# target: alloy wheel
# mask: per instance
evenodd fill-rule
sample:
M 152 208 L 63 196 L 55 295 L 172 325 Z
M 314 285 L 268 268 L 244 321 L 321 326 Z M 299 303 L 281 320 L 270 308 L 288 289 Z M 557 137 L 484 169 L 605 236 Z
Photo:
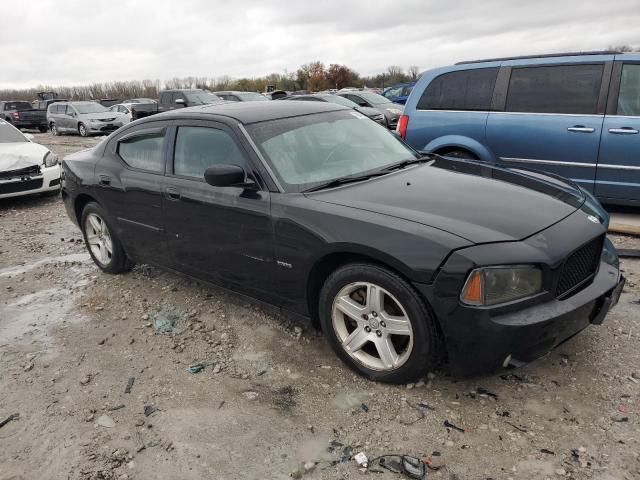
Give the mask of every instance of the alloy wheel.
M 410 319 L 401 303 L 389 292 L 378 285 L 367 282 L 350 283 L 342 288 L 335 297 L 332 306 L 332 325 L 342 347 L 349 356 L 369 369 L 380 371 L 390 371 L 401 367 L 408 359 L 413 349 L 413 332 Z
M 90 213 L 85 220 L 85 231 L 87 243 L 95 259 L 104 266 L 108 265 L 111 261 L 113 253 L 113 245 L 110 233 L 106 223 L 97 213 Z

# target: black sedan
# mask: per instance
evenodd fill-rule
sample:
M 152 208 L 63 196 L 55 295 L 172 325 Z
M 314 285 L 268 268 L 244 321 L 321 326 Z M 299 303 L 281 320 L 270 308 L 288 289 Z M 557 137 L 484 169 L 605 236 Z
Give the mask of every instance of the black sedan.
M 397 126 L 400 117 L 404 110 L 404 105 L 394 103 L 385 97 L 374 92 L 366 90 L 349 90 L 345 91 L 340 91 L 336 94 L 355 103 L 361 107 L 374 109 L 381 113 L 385 116 L 386 123 L 388 128 L 394 130 Z
M 338 95 L 328 94 L 308 94 L 306 95 L 299 95 L 286 97 L 287 100 L 302 101 L 313 101 L 333 103 L 351 108 L 359 112 L 378 123 L 386 126 L 387 123 L 385 115 L 376 109 L 368 107 L 363 107 L 344 97 Z
M 403 383 L 417 379 L 446 358 L 454 374 L 474 374 L 535 359 L 591 324 L 599 324 L 617 300 L 624 282 L 613 246 L 606 237 L 608 217 L 591 195 L 565 180 L 534 172 L 510 170 L 473 162 L 420 155 L 387 130 L 354 110 L 328 103 L 283 101 L 279 102 L 243 102 L 186 108 L 146 118 L 123 127 L 92 149 L 71 155 L 64 159 L 63 195 L 69 216 L 79 224 L 92 259 L 104 272 L 121 273 L 137 262 L 147 262 L 171 268 L 255 298 L 282 311 L 306 317 L 322 328 L 333 349 L 354 370 L 374 380 Z

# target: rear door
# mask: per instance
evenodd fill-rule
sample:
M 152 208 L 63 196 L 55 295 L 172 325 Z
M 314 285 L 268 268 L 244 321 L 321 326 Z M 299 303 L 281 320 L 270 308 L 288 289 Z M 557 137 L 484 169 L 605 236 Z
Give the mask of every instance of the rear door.
M 612 77 L 606 116 L 604 122 L 597 170 L 596 187 L 596 194 L 601 200 L 629 204 L 640 204 L 640 59 L 631 61 L 615 61 Z
M 496 156 L 499 163 L 512 167 L 527 167 L 551 172 L 574 180 L 589 191 L 594 190 L 598 152 L 612 62 L 590 61 L 589 63 L 549 64 L 503 67 L 496 90 L 496 101 L 500 110 L 489 114 L 486 131 L 487 144 Z

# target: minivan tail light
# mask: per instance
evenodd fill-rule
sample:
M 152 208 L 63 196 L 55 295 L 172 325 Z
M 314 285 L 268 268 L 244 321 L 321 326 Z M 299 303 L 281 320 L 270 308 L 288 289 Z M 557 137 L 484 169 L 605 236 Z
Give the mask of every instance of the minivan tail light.
M 409 120 L 409 116 L 407 115 L 401 115 L 398 121 L 398 123 L 396 129 L 397 133 L 399 134 L 402 139 L 406 139 L 406 134 Z

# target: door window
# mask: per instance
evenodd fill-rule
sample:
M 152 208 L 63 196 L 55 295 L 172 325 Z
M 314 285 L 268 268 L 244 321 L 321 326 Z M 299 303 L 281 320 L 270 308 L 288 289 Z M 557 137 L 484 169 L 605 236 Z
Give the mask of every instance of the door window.
M 163 152 L 164 136 L 164 131 L 143 135 L 137 136 L 120 141 L 118 145 L 118 153 L 124 162 L 133 168 L 145 170 L 161 174 L 164 170 Z
M 604 65 L 600 64 L 589 65 L 575 65 L 549 66 L 516 68 L 512 70 L 509 86 L 505 111 L 514 112 L 548 113 L 567 114 L 596 114 Z
M 624 64 L 622 71 L 617 110 L 617 115 L 634 116 L 640 116 L 640 65 L 636 64 Z
M 456 110 L 485 111 L 490 109 L 498 68 L 484 68 L 451 72 L 441 75 L 433 80 L 425 90 L 417 105 L 417 109 L 428 110 Z
M 236 165 L 245 167 L 246 163 L 243 155 L 229 133 L 223 130 L 206 127 L 185 126 L 178 128 L 174 157 L 174 175 L 191 177 L 202 179 L 207 168 L 216 165 Z
M 165 92 L 161 94 L 160 98 L 159 103 L 163 104 L 167 104 L 171 103 L 172 100 L 171 97 L 172 94 L 169 92 Z

